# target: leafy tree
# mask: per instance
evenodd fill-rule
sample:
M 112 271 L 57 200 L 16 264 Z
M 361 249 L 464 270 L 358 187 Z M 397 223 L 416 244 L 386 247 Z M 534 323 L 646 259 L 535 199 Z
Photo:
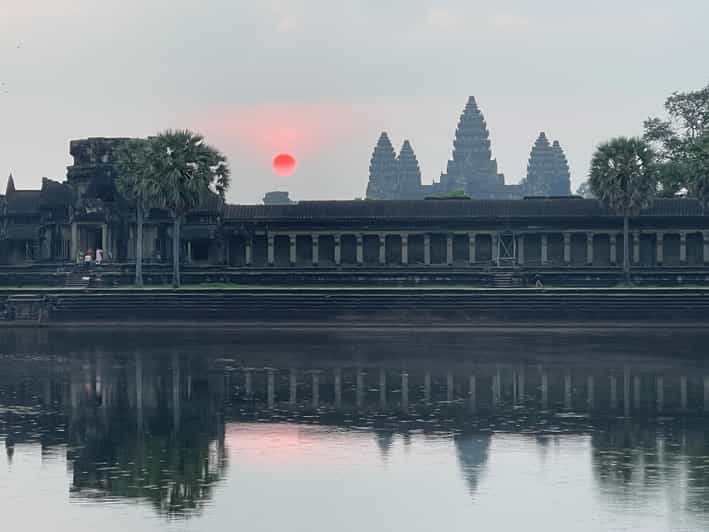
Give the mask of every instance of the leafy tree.
M 127 200 L 136 208 L 136 254 L 135 285 L 143 287 L 142 267 L 143 257 L 143 224 L 144 218 L 150 207 L 157 202 L 158 194 L 156 183 L 149 178 L 149 141 L 143 140 L 131 140 L 121 147 L 116 154 L 118 174 L 116 181 L 116 187 L 121 196 Z
M 145 177 L 149 183 L 148 188 L 157 191 L 159 206 L 170 211 L 173 219 L 173 287 L 180 287 L 180 226 L 182 218 L 187 211 L 196 207 L 213 191 L 223 197 L 230 184 L 230 170 L 225 156 L 216 149 L 208 145 L 202 135 L 186 130 L 169 130 L 150 138 L 146 155 Z
M 639 138 L 618 137 L 600 145 L 592 157 L 589 181 L 591 190 L 595 196 L 606 204 L 618 214 L 623 216 L 624 251 L 623 256 L 623 269 L 626 283 L 630 284 L 629 251 L 629 218 L 636 215 L 650 203 L 657 187 L 655 160 L 654 152 L 646 142 Z
M 586 199 L 594 199 L 595 197 L 592 191 L 588 180 L 581 183 L 577 189 L 576 195 L 580 196 Z
M 694 188 L 693 180 L 701 178 L 699 173 L 709 165 L 709 152 L 701 148 L 706 145 L 709 134 L 709 85 L 701 90 L 683 93 L 675 92 L 664 102 L 669 119 L 651 118 L 644 122 L 644 139 L 652 145 L 658 156 L 658 193 L 665 196 L 672 196 L 685 189 L 691 192 Z

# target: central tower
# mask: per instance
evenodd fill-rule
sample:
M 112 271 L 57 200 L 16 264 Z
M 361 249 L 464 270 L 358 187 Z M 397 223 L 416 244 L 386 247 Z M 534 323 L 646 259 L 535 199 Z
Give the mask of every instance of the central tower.
M 473 198 L 493 198 L 498 196 L 504 184 L 504 176 L 498 173 L 496 160 L 492 159 L 490 135 L 484 117 L 477 104 L 475 98 L 471 95 L 460 118 L 455 135 L 452 159 L 448 161 L 446 173 L 441 176 L 441 188 L 446 192 L 462 191 Z

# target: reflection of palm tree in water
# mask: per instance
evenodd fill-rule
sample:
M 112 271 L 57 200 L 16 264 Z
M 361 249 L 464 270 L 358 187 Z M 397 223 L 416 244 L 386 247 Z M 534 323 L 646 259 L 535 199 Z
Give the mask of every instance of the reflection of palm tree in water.
M 458 461 L 462 475 L 466 482 L 471 495 L 475 495 L 477 491 L 481 478 L 485 471 L 489 455 L 489 450 L 492 436 L 488 433 L 474 433 L 470 434 L 455 435 L 454 440 Z

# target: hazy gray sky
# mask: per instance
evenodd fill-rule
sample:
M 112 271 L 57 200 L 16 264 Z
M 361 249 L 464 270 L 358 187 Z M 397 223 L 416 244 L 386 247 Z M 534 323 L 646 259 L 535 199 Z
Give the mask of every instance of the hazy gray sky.
M 0 0 L 0 175 L 0 189 L 8 172 L 14 173 L 18 187 L 38 187 L 42 176 L 64 179 L 69 139 L 91 136 L 144 136 L 169 127 L 189 127 L 200 131 L 230 158 L 234 176 L 230 201 L 257 202 L 267 190 L 287 189 L 295 199 L 351 198 L 364 196 L 371 150 L 381 130 L 388 131 L 397 149 L 405 138 L 411 139 L 427 183 L 438 177 L 450 155 L 455 126 L 468 95 L 475 95 L 486 116 L 496 158 L 509 184 L 524 176 L 530 147 L 541 129 L 562 143 L 570 161 L 574 188 L 584 179 L 595 144 L 617 134 L 638 134 L 647 115 L 661 113 L 664 98 L 673 91 L 699 88 L 709 82 L 706 54 L 709 49 L 709 2 L 705 0 L 549 0 L 427 1 L 419 0 L 296 0 L 288 1 L 200 0 Z M 300 162 L 295 176 L 277 178 L 269 168 L 273 154 L 291 150 Z

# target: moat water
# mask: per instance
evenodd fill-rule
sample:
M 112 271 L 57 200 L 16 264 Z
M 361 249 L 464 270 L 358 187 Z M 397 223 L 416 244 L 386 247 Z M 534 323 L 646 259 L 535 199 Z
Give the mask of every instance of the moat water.
M 544 531 L 709 531 L 709 335 L 688 331 L 504 332 L 459 333 L 447 331 L 252 332 L 101 330 L 0 330 L 0 526 L 3 530 L 100 531 L 393 531 L 539 530 Z

